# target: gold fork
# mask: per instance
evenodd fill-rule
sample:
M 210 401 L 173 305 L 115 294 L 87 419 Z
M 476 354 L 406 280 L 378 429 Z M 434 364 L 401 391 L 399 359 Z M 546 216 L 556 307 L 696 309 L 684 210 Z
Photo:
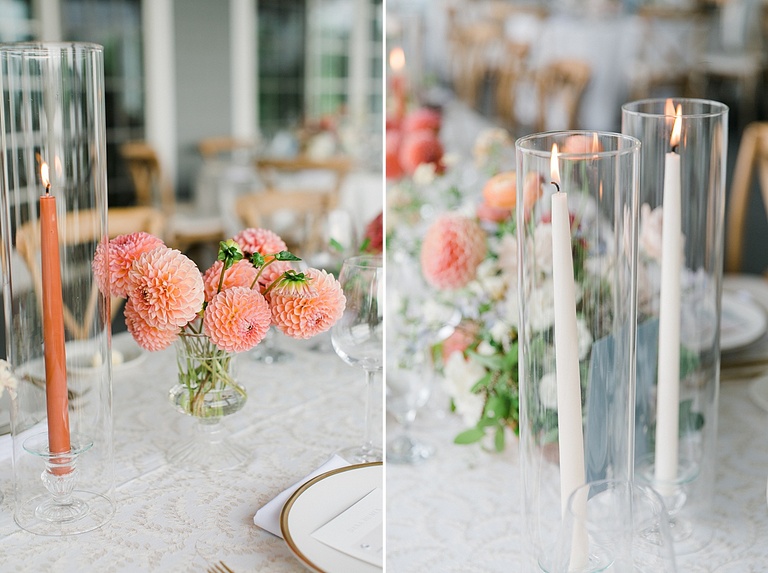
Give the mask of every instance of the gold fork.
M 218 564 L 215 564 L 207 569 L 207 573 L 234 573 L 234 571 L 227 566 L 223 561 L 219 561 Z

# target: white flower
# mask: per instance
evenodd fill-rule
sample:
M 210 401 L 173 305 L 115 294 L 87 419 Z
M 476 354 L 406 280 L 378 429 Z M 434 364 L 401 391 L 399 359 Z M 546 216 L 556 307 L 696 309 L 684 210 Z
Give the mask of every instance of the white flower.
M 590 352 L 593 341 L 593 338 L 586 323 L 582 318 L 577 318 L 577 328 L 578 348 L 579 360 L 585 360 Z
M 479 355 L 488 356 L 495 354 L 496 350 L 488 341 L 484 340 L 477 345 L 476 351 Z
M 537 226 L 534 232 L 535 252 L 535 258 L 538 269 L 547 274 L 551 274 L 552 270 L 552 225 L 544 223 Z
M 540 403 L 546 408 L 553 410 L 557 410 L 557 381 L 555 372 L 549 372 L 551 373 L 544 374 L 539 381 L 538 393 Z
M 15 391 L 17 387 L 17 381 L 12 371 L 11 366 L 6 360 L 0 359 L 0 397 L 2 394 L 4 389 L 8 390 L 9 394 L 14 397 Z
M 538 285 L 538 288 L 533 289 L 529 297 L 527 306 L 528 310 L 528 320 L 533 332 L 539 332 L 549 329 L 554 323 L 554 285 L 552 279 L 547 279 Z
M 458 165 L 463 160 L 460 154 L 453 152 L 446 152 L 442 157 L 442 163 L 447 170 L 454 166 Z
M 518 245 L 516 236 L 511 234 L 506 234 L 502 237 L 498 247 L 498 265 L 510 281 L 517 282 L 518 262 Z
M 489 329 L 489 333 L 495 342 L 504 344 L 508 341 L 510 337 L 510 333 L 512 329 L 508 324 L 503 321 L 498 321 Z
M 510 289 L 507 294 L 507 297 L 504 308 L 504 318 L 512 327 L 517 328 L 519 321 L 519 306 L 518 293 L 517 289 Z
M 661 260 L 662 246 L 662 237 L 663 217 L 662 206 L 658 207 L 652 211 L 648 204 L 643 204 L 641 208 L 641 218 L 639 234 L 639 245 L 641 252 L 652 259 L 659 261 Z
M 489 157 L 495 150 L 512 144 L 512 140 L 508 132 L 501 128 L 490 128 L 484 130 L 478 134 L 474 144 L 472 153 L 477 164 L 481 165 L 488 161 Z
M 434 163 L 420 163 L 417 167 L 413 174 L 413 181 L 418 185 L 423 186 L 430 185 L 435 180 L 436 166 Z
M 481 417 L 484 405 L 484 398 L 480 395 L 471 392 L 472 388 L 485 373 L 484 367 L 470 359 L 465 359 L 461 352 L 454 352 L 448 359 L 444 369 L 448 394 L 453 400 L 457 412 L 467 426 L 474 426 Z

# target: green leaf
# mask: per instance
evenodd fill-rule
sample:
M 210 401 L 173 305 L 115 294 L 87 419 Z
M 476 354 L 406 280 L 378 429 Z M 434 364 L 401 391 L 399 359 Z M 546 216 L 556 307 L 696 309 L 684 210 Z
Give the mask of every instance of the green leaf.
M 300 261 L 301 259 L 288 251 L 281 251 L 275 255 L 275 259 L 279 261 Z
M 503 426 L 499 426 L 496 430 L 494 438 L 494 445 L 497 452 L 502 452 L 505 447 L 505 432 Z
M 478 363 L 483 366 L 492 370 L 501 370 L 503 366 L 503 356 L 496 355 L 488 356 L 479 354 L 475 352 L 469 352 L 468 354 Z
M 482 429 L 476 428 L 472 428 L 462 432 L 455 437 L 454 442 L 456 444 L 468 444 L 475 443 L 479 441 L 484 437 L 485 433 Z
M 509 412 L 509 405 L 507 401 L 500 396 L 491 396 L 487 402 L 484 410 L 485 416 L 492 419 L 501 420 L 505 419 Z
M 489 386 L 492 380 L 492 373 L 488 372 L 471 388 L 471 393 L 475 393 L 479 392 L 482 388 Z
M 359 251 L 362 252 L 366 252 L 368 249 L 371 243 L 371 239 L 368 237 L 366 237 L 360 246 Z
M 330 238 L 329 243 L 329 245 L 331 248 L 339 253 L 343 253 L 344 251 L 344 247 L 334 238 Z
M 256 252 L 251 255 L 251 256 L 250 260 L 253 265 L 258 268 L 263 266 L 266 262 L 264 257 L 260 253 Z

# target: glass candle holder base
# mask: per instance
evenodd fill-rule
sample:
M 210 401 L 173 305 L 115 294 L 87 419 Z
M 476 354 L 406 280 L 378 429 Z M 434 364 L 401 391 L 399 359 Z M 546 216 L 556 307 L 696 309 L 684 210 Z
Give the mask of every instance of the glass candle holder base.
M 30 437 L 23 442 L 23 449 L 28 453 L 38 457 L 44 462 L 44 468 L 40 476 L 46 492 L 26 500 L 17 510 L 14 516 L 16 522 L 20 527 L 33 533 L 45 535 L 67 535 L 87 532 L 97 528 L 105 523 L 114 513 L 114 505 L 110 499 L 101 494 L 77 489 L 79 474 L 77 464 L 78 458 L 93 447 L 93 441 L 73 434 L 71 438 L 71 449 L 66 452 L 51 453 L 49 449 L 47 432 Z
M 436 448 L 430 444 L 419 441 L 408 435 L 400 435 L 389 441 L 387 445 L 386 456 L 386 461 L 391 463 L 408 464 L 413 464 L 422 462 L 433 456 Z
M 674 544 L 676 554 L 683 555 L 697 552 L 709 542 L 713 533 L 711 527 L 707 526 L 704 520 L 692 515 L 693 511 L 688 504 L 689 490 L 698 477 L 701 469 L 698 464 L 691 460 L 680 458 L 678 465 L 677 479 L 669 481 L 662 481 L 656 478 L 654 456 L 650 455 L 639 459 L 636 468 L 635 476 L 638 483 L 649 486 L 656 490 L 665 503 L 670 515 L 670 531 Z

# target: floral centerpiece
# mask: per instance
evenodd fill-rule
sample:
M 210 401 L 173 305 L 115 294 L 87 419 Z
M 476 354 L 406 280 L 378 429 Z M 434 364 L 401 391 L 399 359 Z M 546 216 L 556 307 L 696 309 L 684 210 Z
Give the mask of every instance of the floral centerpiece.
M 298 261 L 278 235 L 266 229 L 249 228 L 220 245 L 217 260 L 202 274 L 195 263 L 180 251 L 167 247 L 158 237 L 142 232 L 119 236 L 99 245 L 93 263 L 102 291 L 127 299 L 124 310 L 127 329 L 142 348 L 151 351 L 161 350 L 176 342 L 179 356 L 179 383 L 185 390 L 186 397 L 180 402 L 187 413 L 201 417 L 216 416 L 223 412 L 207 410 L 205 401 L 208 394 L 226 389 L 245 397 L 245 389 L 235 382 L 230 372 L 231 355 L 249 350 L 261 342 L 272 324 L 290 338 L 308 338 L 327 330 L 339 319 L 344 310 L 345 298 L 337 279 L 322 270 L 311 268 L 300 272 L 293 269 L 291 263 Z

